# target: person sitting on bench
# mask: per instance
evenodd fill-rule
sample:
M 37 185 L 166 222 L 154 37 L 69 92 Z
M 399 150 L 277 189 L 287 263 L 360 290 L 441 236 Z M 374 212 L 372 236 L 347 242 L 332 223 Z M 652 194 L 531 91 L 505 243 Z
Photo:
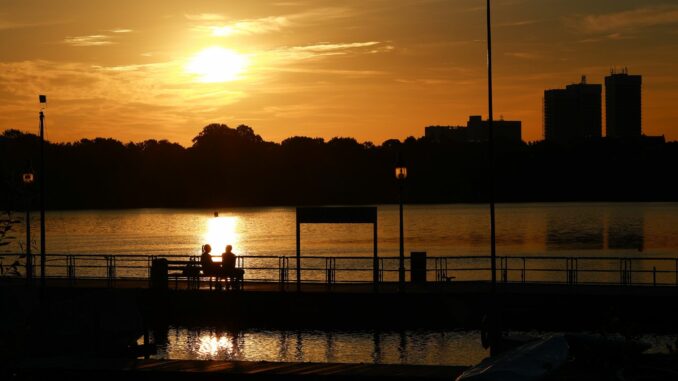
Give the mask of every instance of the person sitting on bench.
M 215 277 L 217 282 L 217 288 L 220 288 L 219 278 L 221 274 L 221 270 L 218 264 L 214 263 L 211 254 L 211 247 L 208 243 L 202 246 L 202 250 L 201 259 L 200 259 L 203 275 L 210 277 Z
M 232 251 L 232 245 L 227 245 L 224 253 L 222 253 L 222 275 L 226 278 L 230 278 L 235 281 L 235 287 L 238 288 L 239 286 L 239 282 L 243 280 L 244 270 L 240 268 L 236 268 L 236 255 Z M 231 286 L 231 282 L 228 283 L 229 289 Z

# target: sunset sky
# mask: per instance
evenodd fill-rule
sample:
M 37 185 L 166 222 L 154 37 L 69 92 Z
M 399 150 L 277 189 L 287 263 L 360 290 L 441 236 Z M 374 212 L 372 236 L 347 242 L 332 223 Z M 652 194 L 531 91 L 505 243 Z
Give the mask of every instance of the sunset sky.
M 379 144 L 388 139 L 422 135 L 426 125 L 463 125 L 471 113 L 487 116 L 484 0 L 376 0 L 342 1 L 308 0 L 190 1 L 0 0 L 0 128 L 37 132 L 38 94 L 47 94 L 47 138 L 53 141 L 70 141 L 101 136 L 127 141 L 167 139 L 186 145 L 208 123 L 247 124 L 266 140 L 277 141 L 296 135 L 319 137 L 349 136 Z M 523 137 L 525 141 L 542 140 L 542 98 L 544 89 L 562 87 L 587 75 L 590 83 L 601 83 L 612 67 L 628 67 L 630 74 L 643 74 L 643 133 L 678 141 L 678 1 L 666 0 L 495 0 L 493 11 L 495 82 L 495 117 L 523 121 Z

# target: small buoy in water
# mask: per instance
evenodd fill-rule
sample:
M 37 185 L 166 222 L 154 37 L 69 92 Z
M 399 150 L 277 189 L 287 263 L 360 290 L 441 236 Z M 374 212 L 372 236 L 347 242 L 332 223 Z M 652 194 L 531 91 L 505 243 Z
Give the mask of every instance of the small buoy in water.
M 218 217 L 219 216 L 219 212 L 218 211 L 214 211 L 214 217 Z

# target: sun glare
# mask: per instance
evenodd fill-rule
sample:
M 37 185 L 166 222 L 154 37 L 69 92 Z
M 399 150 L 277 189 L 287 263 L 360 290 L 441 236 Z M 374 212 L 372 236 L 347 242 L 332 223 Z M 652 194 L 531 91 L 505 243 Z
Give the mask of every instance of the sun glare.
M 190 61 L 186 67 L 188 73 L 196 75 L 199 82 L 210 83 L 233 81 L 239 79 L 239 75 L 245 70 L 249 63 L 247 57 L 231 50 L 219 47 L 211 47 L 203 50 L 195 55 Z
M 225 250 L 226 245 L 232 245 L 235 252 L 238 247 L 238 238 L 237 228 L 238 218 L 234 216 L 230 216 L 228 217 L 215 217 L 208 220 L 207 230 L 204 236 L 204 241 L 212 246 L 212 255 L 215 261 L 220 261 L 221 257 L 221 253 Z

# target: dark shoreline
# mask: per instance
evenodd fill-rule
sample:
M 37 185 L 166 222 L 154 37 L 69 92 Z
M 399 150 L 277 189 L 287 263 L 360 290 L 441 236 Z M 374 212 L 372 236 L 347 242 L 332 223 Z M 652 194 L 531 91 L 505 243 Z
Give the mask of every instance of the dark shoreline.
M 223 211 L 229 209 L 263 209 L 286 208 L 294 208 L 304 206 L 389 206 L 397 207 L 398 203 L 352 204 L 328 204 L 324 205 L 298 204 L 277 204 L 266 205 L 262 204 L 240 205 L 202 206 L 182 206 L 120 207 L 82 208 L 59 208 L 53 209 L 47 208 L 46 212 L 96 211 L 129 211 L 152 210 L 178 210 L 183 211 L 194 210 Z M 569 201 L 523 201 L 497 202 L 495 205 L 500 208 L 503 205 L 536 205 L 543 204 L 563 206 L 572 205 L 618 204 L 622 205 L 639 204 L 659 204 L 678 203 L 678 199 L 674 200 L 659 200 L 647 201 L 643 200 L 613 201 L 598 200 L 582 201 L 575 200 Z M 425 203 L 406 203 L 404 207 L 411 206 L 429 206 L 433 207 L 441 205 L 445 206 L 450 205 L 470 205 L 474 206 L 489 205 L 488 203 L 482 202 L 459 202 L 437 203 Z M 25 210 L 14 210 L 13 213 L 25 213 Z M 31 213 L 38 211 L 32 208 Z

